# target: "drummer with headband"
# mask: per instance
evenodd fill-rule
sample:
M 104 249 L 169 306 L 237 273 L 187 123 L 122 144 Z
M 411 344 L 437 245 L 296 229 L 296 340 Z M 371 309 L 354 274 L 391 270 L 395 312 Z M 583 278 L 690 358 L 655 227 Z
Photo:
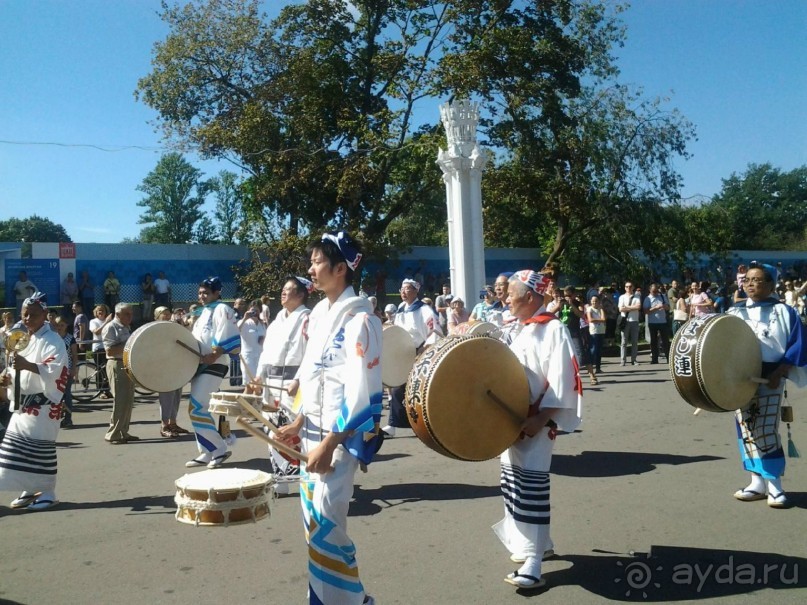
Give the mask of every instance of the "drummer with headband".
M 775 508 L 786 508 L 788 504 L 781 482 L 785 466 L 785 458 L 779 431 L 780 410 L 786 378 L 802 387 L 807 385 L 807 329 L 801 322 L 795 309 L 779 301 L 774 291 L 778 278 L 778 272 L 772 265 L 752 263 L 742 282 L 748 297 L 746 301 L 730 308 L 727 312 L 741 318 L 752 328 L 760 344 L 763 364 L 762 377 L 768 379 L 767 384 L 760 384 L 750 406 L 736 412 L 740 454 L 745 469 L 751 473 L 751 480 L 747 487 L 735 492 L 734 497 L 742 501 L 767 500 L 768 505 Z
M 523 565 L 505 577 L 505 582 L 521 589 L 536 589 L 546 584 L 541 575 L 541 559 L 554 553 L 549 535 L 550 521 L 550 467 L 555 438 L 559 427 L 566 431 L 572 431 L 579 425 L 581 418 L 582 388 L 572 342 L 567 328 L 552 314 L 547 313 L 544 306 L 544 295 L 550 282 L 549 276 L 530 270 L 521 270 L 509 278 L 508 297 L 511 313 L 523 326 L 510 347 L 526 370 L 532 404 L 520 438 L 501 455 L 501 482 L 505 508 L 505 518 L 492 528 L 510 552 L 512 561 Z
M 345 231 L 334 235 L 329 233 L 308 247 L 311 263 L 309 274 L 314 286 L 326 296 L 311 311 L 309 339 L 298 373 L 302 410 L 293 423 L 279 429 L 287 442 L 299 433 L 308 461 L 301 470 L 301 499 L 309 554 L 308 571 L 309 603 L 356 605 L 374 603 L 360 580 L 355 547 L 347 532 L 347 515 L 354 484 L 354 475 L 360 464 L 368 464 L 379 447 L 381 438 L 378 432 L 382 404 L 381 357 L 382 327 L 368 300 L 356 295 L 351 283 L 362 256 L 360 249 Z
M 400 291 L 402 300 L 397 309 L 394 319 L 394 324 L 403 328 L 409 333 L 415 345 L 416 350 L 419 354 L 423 347 L 431 344 L 444 335 L 437 315 L 433 309 L 417 298 L 421 286 L 417 281 L 408 278 L 403 280 Z M 397 428 L 410 428 L 403 403 L 406 385 L 389 388 L 389 422 L 383 429 L 387 436 L 394 437 Z
M 46 320 L 47 305 L 45 293 L 36 292 L 22 301 L 22 320 L 29 336 L 28 344 L 15 353 L 3 382 L 11 386 L 10 397 L 15 404 L 15 409 L 0 447 L 0 491 L 22 490 L 21 494 L 10 503 L 11 508 L 26 508 L 32 511 L 46 510 L 58 503 L 55 493 L 57 468 L 56 439 L 60 424 L 62 406 L 61 401 L 69 373 L 67 365 L 67 352 L 64 341 Z
M 189 413 L 195 434 L 199 455 L 186 463 L 186 467 L 206 466 L 210 468 L 217 468 L 231 456 L 232 452 L 228 450 L 228 444 L 218 430 L 209 408 L 211 393 L 217 390 L 228 371 L 228 354 L 237 354 L 240 348 L 240 335 L 236 321 L 234 310 L 220 300 L 222 284 L 218 277 L 208 277 L 199 284 L 198 295 L 201 310 L 192 330 L 193 335 L 201 345 L 200 367 L 191 382 Z
M 259 383 L 266 383 L 266 387 L 261 384 L 252 385 L 251 391 L 256 394 L 263 394 L 264 403 L 277 409 L 271 412 L 264 411 L 262 415 L 278 426 L 284 426 L 294 419 L 299 411 L 295 406 L 294 397 L 298 390 L 299 382 L 294 380 L 305 352 L 308 340 L 310 309 L 305 305 L 315 285 L 306 277 L 288 277 L 281 291 L 280 299 L 282 308 L 268 328 L 258 366 L 256 377 Z M 270 458 L 276 482 L 275 493 L 289 493 L 289 484 L 299 479 L 299 462 L 269 446 Z

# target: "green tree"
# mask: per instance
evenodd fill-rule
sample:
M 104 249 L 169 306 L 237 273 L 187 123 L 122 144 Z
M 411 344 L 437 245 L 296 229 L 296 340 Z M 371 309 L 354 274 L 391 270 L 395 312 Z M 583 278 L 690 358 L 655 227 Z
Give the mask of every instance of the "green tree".
M 228 171 L 221 171 L 218 176 L 210 180 L 209 186 L 215 197 L 215 209 L 213 214 L 215 225 L 215 237 L 222 243 L 232 244 L 239 240 L 243 241 L 243 209 L 244 201 L 237 175 Z
M 62 225 L 55 223 L 48 219 L 35 215 L 24 219 L 12 218 L 5 220 L 0 220 L 0 242 L 71 242 L 72 240 Z
M 784 172 L 768 163 L 760 164 L 750 164 L 742 174 L 733 174 L 722 182 L 722 190 L 705 206 L 705 210 L 718 215 L 723 224 L 729 225 L 731 238 L 727 243 L 728 248 L 741 249 L 793 250 L 802 249 L 807 221 L 807 165 L 788 172 Z
M 185 243 L 197 241 L 195 229 L 204 216 L 201 208 L 204 203 L 208 188 L 207 183 L 201 179 L 203 173 L 194 167 L 179 153 L 168 153 L 161 158 L 154 170 L 149 173 L 137 189 L 147 196 L 136 204 L 145 209 L 138 222 L 147 226 L 142 229 L 139 238 L 142 243 Z
M 643 210 L 655 213 L 661 205 L 674 203 L 680 181 L 671 163 L 676 154 L 686 157 L 685 144 L 693 133 L 688 122 L 662 104 L 618 84 L 612 50 L 625 40 L 618 17 L 621 7 L 593 0 L 546 0 L 539 2 L 503 2 L 499 0 L 392 0 L 352 3 L 315 0 L 287 5 L 271 23 L 261 12 L 259 0 L 211 0 L 179 7 L 164 6 L 162 16 L 171 30 L 165 41 L 155 45 L 152 72 L 139 81 L 136 96 L 156 110 L 167 137 L 198 147 L 204 155 L 232 158 L 249 173 L 244 204 L 250 218 L 263 220 L 265 241 L 277 235 L 276 227 L 298 235 L 337 225 L 362 234 L 385 256 L 384 245 L 444 240 L 445 226 L 438 231 L 423 228 L 436 213 L 443 188 L 434 160 L 442 139 L 435 115 L 420 111 L 428 100 L 456 96 L 477 99 L 483 107 L 482 134 L 496 155 L 485 191 L 486 245 L 523 241 L 558 259 L 571 247 L 583 249 L 604 234 L 646 234 Z M 623 259 L 633 242 L 617 236 L 617 247 L 599 252 Z

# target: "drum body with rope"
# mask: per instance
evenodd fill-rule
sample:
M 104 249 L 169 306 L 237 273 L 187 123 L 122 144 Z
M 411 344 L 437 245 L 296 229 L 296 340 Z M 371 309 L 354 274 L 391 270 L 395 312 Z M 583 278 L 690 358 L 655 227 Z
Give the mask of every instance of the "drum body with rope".
M 199 356 L 177 343 L 178 340 L 194 351 L 199 351 L 199 344 L 188 329 L 174 322 L 168 321 L 156 321 L 143 325 L 132 333 L 124 346 L 123 357 L 123 364 L 130 378 L 138 385 L 155 392 L 169 392 L 184 387 L 193 377 L 199 365 Z
M 677 330 L 671 344 L 670 371 L 676 388 L 685 401 L 694 407 L 713 412 L 723 412 L 744 409 L 755 395 L 758 384 L 751 379 L 761 375 L 762 361 L 760 345 L 752 329 L 741 318 L 726 314 L 713 314 L 691 319 Z
M 517 440 L 529 409 L 529 387 L 525 370 L 516 357 L 505 344 L 493 338 L 467 335 L 444 338 L 425 351 L 417 358 L 406 386 L 405 407 L 410 424 L 416 434 L 427 446 L 444 455 L 465 461 L 482 461 L 497 456 Z
M 270 504 L 274 491 L 274 475 L 255 470 L 234 468 L 209 470 L 185 475 L 174 482 L 177 489 L 175 500 L 177 506 L 176 519 L 181 522 L 198 526 L 224 526 L 256 521 L 270 515 Z
M 398 387 L 405 383 L 414 363 L 416 356 L 416 348 L 411 336 L 406 330 L 399 326 L 388 324 L 383 327 L 382 336 L 382 353 L 381 357 L 382 383 L 388 387 Z

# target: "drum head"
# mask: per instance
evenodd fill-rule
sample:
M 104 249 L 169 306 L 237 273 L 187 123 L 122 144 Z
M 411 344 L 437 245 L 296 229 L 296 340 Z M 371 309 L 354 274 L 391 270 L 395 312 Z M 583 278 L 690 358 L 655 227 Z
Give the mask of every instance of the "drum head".
M 194 375 L 199 365 L 199 357 L 175 342 L 181 341 L 193 350 L 198 350 L 199 344 L 188 329 L 176 323 L 168 321 L 155 321 L 142 326 L 132 333 L 126 343 L 123 358 L 125 367 L 136 382 L 145 388 L 157 392 L 168 392 L 184 387 Z
M 382 383 L 389 387 L 398 387 L 405 383 L 408 375 L 412 368 L 416 355 L 416 350 L 412 338 L 406 330 L 399 326 L 389 325 L 382 330 L 382 353 L 381 357 Z
M 716 314 L 692 319 L 678 329 L 671 344 L 670 371 L 675 386 L 681 396 L 694 407 L 714 412 L 725 412 L 746 408 L 754 396 L 758 385 L 749 379 L 760 376 L 762 366 L 760 345 L 752 329 L 741 318 L 727 314 Z
M 526 419 L 530 403 L 529 386 L 524 368 L 506 345 L 498 340 L 482 337 L 457 337 L 458 342 L 436 361 L 426 389 L 425 421 L 434 440 L 454 457 L 464 460 L 475 461 L 490 459 L 500 454 L 516 441 L 521 431 L 521 422 L 513 417 Z M 511 412 L 504 410 L 487 392 L 492 392 Z
M 752 329 L 741 318 L 731 315 L 719 315 L 708 324 L 704 330 L 698 353 L 698 379 L 704 392 L 713 403 L 723 410 L 730 411 L 745 407 L 755 395 L 758 385 L 748 379 L 760 376 L 762 362 L 760 345 Z
M 258 470 L 248 469 L 230 468 L 232 469 L 220 469 L 208 470 L 184 475 L 175 481 L 176 489 L 206 492 L 211 489 L 219 493 L 238 491 L 246 488 L 268 484 L 272 481 L 273 475 Z

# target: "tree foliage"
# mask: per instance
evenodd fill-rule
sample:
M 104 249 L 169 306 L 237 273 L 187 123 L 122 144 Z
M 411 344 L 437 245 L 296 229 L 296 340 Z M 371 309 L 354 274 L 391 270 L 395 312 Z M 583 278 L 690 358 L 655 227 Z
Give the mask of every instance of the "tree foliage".
M 221 171 L 218 175 L 209 181 L 209 187 L 215 198 L 215 208 L 213 214 L 215 227 L 214 236 L 216 240 L 222 243 L 229 244 L 244 240 L 243 226 L 244 220 L 244 198 L 237 175 L 228 171 Z
M 145 209 L 138 222 L 147 226 L 142 229 L 139 238 L 142 243 L 154 243 L 173 244 L 198 242 L 200 233 L 196 230 L 205 215 L 201 209 L 208 191 L 208 184 L 202 180 L 202 172 L 194 167 L 179 153 L 169 153 L 162 156 L 154 170 L 149 173 L 137 189 L 147 196 L 136 204 Z M 203 228 L 202 239 L 208 239 L 212 228 L 206 220 L 200 224 Z
M 704 209 L 717 215 L 714 224 L 721 223 L 729 228 L 725 242 L 726 249 L 750 249 L 773 250 L 802 249 L 807 233 L 807 166 L 802 166 L 787 173 L 767 163 L 759 165 L 751 163 L 742 174 L 733 174 L 722 182 L 722 189 Z
M 48 219 L 35 214 L 25 219 L 12 218 L 5 220 L 0 220 L 0 242 L 71 242 L 72 240 L 62 225 L 55 223 Z
M 618 6 L 593 0 L 547 0 L 539 2 L 503 2 L 499 0 L 396 0 L 349 2 L 318 0 L 288 4 L 272 22 L 261 12 L 259 0 L 211 0 L 179 6 L 164 5 L 162 15 L 171 33 L 155 47 L 152 71 L 138 82 L 137 96 L 157 111 L 166 136 L 180 144 L 193 145 L 205 155 L 231 158 L 247 171 L 243 202 L 254 236 L 271 243 L 281 232 L 302 235 L 337 225 L 362 235 L 382 258 L 388 246 L 447 242 L 443 183 L 434 161 L 444 139 L 437 117 L 437 98 L 467 97 L 481 103 L 481 136 L 496 156 L 483 180 L 487 246 L 539 246 L 553 259 L 580 258 L 595 254 L 611 261 L 630 262 L 630 249 L 653 250 L 656 242 L 648 226 L 658 223 L 663 206 L 674 206 L 680 182 L 673 159 L 686 156 L 686 143 L 694 134 L 690 124 L 661 100 L 645 99 L 642 92 L 619 85 L 612 51 L 624 41 Z

